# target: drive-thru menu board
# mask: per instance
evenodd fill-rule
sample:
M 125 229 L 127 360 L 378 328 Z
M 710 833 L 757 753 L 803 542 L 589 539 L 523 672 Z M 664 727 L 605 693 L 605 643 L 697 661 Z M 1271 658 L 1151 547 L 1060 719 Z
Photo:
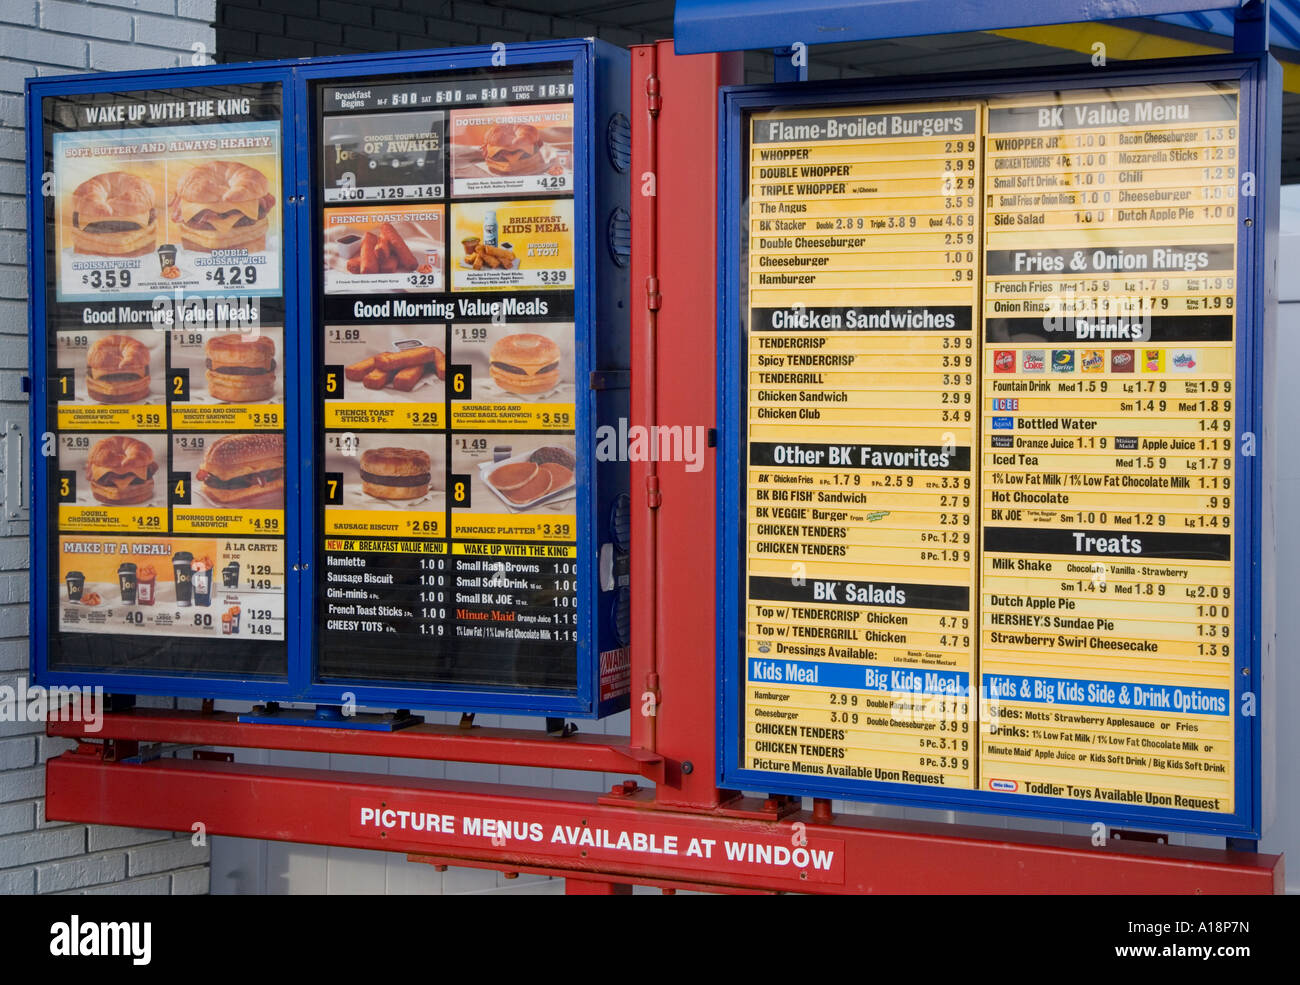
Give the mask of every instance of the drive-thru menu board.
M 1234 812 L 1233 505 L 1239 110 L 1236 84 L 1205 83 L 1036 93 L 1008 98 L 755 112 L 749 115 L 742 304 L 747 321 L 742 442 L 743 607 L 740 768 L 1222 813 Z
M 317 387 L 324 427 L 320 440 L 320 666 L 324 676 L 536 688 L 571 687 L 576 659 L 577 491 L 582 468 L 575 440 L 576 402 L 573 78 L 567 66 L 323 83 L 316 89 L 321 123 L 321 320 L 316 329 Z
M 50 576 L 50 666 L 283 673 L 285 661 L 285 343 L 282 286 L 281 93 L 278 84 L 247 84 L 44 98 L 46 173 L 46 419 L 50 422 L 48 483 Z

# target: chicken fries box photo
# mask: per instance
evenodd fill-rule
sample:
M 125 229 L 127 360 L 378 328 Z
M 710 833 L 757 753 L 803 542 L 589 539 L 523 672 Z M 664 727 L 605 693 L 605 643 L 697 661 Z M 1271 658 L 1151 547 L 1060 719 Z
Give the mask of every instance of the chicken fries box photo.
M 444 434 L 385 432 L 373 434 L 327 434 L 325 442 L 325 531 L 327 535 L 439 537 L 444 535 L 446 491 L 446 462 Z
M 267 641 L 284 639 L 284 546 L 279 541 L 216 537 L 114 536 L 67 535 L 59 537 L 59 628 L 73 631 L 175 637 L 237 637 Z
M 371 429 L 398 427 L 437 429 L 445 426 L 446 326 L 439 324 L 391 326 L 371 325 L 362 327 L 325 326 L 324 406 L 326 428 Z
M 389 294 L 397 292 L 436 292 L 444 289 L 443 239 L 445 205 L 434 204 L 332 208 L 324 211 L 324 290 L 326 294 Z
M 545 104 L 541 105 L 452 110 L 449 122 L 452 174 L 452 193 L 455 197 L 512 193 L 563 193 L 573 191 L 573 104 Z
M 57 470 L 55 474 L 59 529 L 72 531 L 165 531 L 167 527 L 166 470 L 167 462 L 167 436 L 162 433 L 130 435 L 93 433 L 59 433 L 56 444 Z
M 574 283 L 573 200 L 552 200 L 458 203 L 451 204 L 451 278 L 453 291 L 493 290 L 528 288 L 572 290 Z
M 284 428 L 283 332 L 281 326 L 256 326 L 248 329 L 236 328 L 209 331 L 175 330 L 170 333 L 170 362 L 166 376 L 172 399 L 173 429 L 246 429 L 275 430 Z
M 373 115 L 325 116 L 323 124 L 324 201 L 328 203 L 425 199 L 444 197 L 445 190 L 445 157 L 444 138 L 445 114 L 441 111 L 420 111 Z
M 575 364 L 573 323 L 543 323 L 518 325 L 453 325 L 452 342 L 456 365 L 468 368 L 469 383 L 453 393 L 452 427 L 497 430 L 573 430 L 575 423 Z
M 56 288 L 58 301 L 146 300 L 181 289 L 251 296 L 278 295 L 281 289 L 280 131 L 277 123 L 247 122 L 195 126 L 53 134 L 56 224 Z
M 163 430 L 166 426 L 164 379 L 164 334 L 150 329 L 132 329 L 117 331 L 60 331 L 56 333 L 55 366 L 51 375 L 51 386 L 57 402 L 57 419 L 60 430 Z

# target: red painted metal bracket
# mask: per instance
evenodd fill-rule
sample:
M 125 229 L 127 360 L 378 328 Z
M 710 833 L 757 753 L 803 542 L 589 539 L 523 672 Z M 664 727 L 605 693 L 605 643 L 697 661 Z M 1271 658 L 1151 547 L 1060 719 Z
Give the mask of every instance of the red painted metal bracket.
M 844 816 L 818 823 L 810 812 L 791 814 L 778 821 L 611 805 L 593 793 L 218 762 L 163 760 L 131 766 L 72 751 L 47 763 L 47 814 L 51 819 L 186 831 L 198 820 L 213 834 L 393 851 L 450 864 L 478 865 L 507 872 L 534 871 L 600 883 L 636 883 L 728 891 L 832 893 L 932 893 L 937 886 L 954 893 L 1275 893 L 1283 890 L 1282 857 L 1122 842 L 1098 849 L 1085 839 L 1016 831 L 1014 842 L 1001 830 Z M 740 809 L 759 810 L 757 801 Z
M 306 751 L 402 758 L 416 758 L 627 774 L 662 781 L 664 758 L 633 746 L 611 742 L 603 735 L 578 733 L 563 737 L 549 737 L 525 730 L 425 724 L 391 732 L 240 723 L 234 714 L 145 709 L 103 713 L 99 731 L 88 732 L 85 721 L 51 721 L 47 726 L 48 735 L 83 740 L 109 740 L 115 743 L 166 742 L 171 744 Z

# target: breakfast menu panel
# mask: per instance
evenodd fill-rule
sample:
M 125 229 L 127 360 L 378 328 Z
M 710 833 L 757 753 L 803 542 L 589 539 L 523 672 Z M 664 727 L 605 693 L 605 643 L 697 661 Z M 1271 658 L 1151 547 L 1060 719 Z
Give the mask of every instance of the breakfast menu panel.
M 46 405 L 51 576 L 51 667 L 130 664 L 141 669 L 284 673 L 285 654 L 285 309 L 282 293 L 281 93 L 277 84 L 256 84 L 52 97 L 44 101 L 47 165 Z
M 987 100 L 753 113 L 749 118 L 745 276 L 744 543 L 741 765 L 749 769 L 1225 813 L 1234 811 L 1234 518 L 1239 110 L 1236 86 L 1209 83 L 1028 94 Z
M 575 438 L 579 358 L 574 320 L 573 86 L 568 64 L 553 69 L 504 70 L 324 84 L 318 89 L 321 140 L 321 320 L 317 328 L 318 388 L 323 426 L 319 453 L 321 673 L 326 677 L 571 689 L 576 666 L 576 500 L 580 463 Z

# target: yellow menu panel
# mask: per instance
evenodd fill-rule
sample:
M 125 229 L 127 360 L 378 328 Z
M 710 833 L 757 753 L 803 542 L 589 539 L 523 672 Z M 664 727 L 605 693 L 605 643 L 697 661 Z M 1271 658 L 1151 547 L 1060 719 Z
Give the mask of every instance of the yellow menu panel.
M 762 770 L 972 788 L 976 779 L 976 737 L 969 690 L 975 674 L 976 455 L 978 406 L 978 267 L 979 105 L 965 102 L 764 114 L 752 118 L 749 187 L 747 549 L 744 766 Z
M 1233 529 L 1238 103 L 1231 88 L 1200 84 L 990 99 L 986 108 L 984 349 L 982 355 L 980 669 L 993 713 L 981 724 L 980 785 L 983 790 L 1155 807 L 1233 811 Z
M 1195 83 L 1031 94 L 967 101 L 768 112 L 751 116 L 746 230 L 745 605 L 741 766 L 752 769 L 1212 812 L 1234 811 L 1234 521 L 1239 114 L 1235 85 Z

